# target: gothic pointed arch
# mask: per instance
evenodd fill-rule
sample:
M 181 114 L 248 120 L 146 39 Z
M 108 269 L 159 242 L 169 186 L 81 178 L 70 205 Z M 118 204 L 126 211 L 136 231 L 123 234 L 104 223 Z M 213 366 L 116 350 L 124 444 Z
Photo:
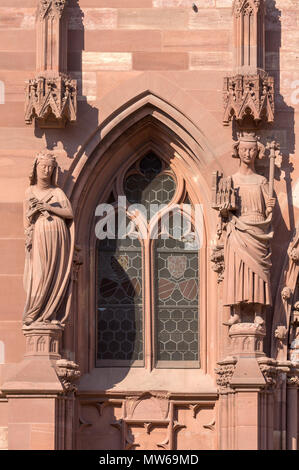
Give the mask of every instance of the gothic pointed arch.
M 208 259 L 210 254 L 209 241 L 214 233 L 217 221 L 211 207 L 211 182 L 213 168 L 223 171 L 220 158 L 226 150 L 226 142 L 215 144 L 215 151 L 212 142 L 194 120 L 180 111 L 179 107 L 158 95 L 158 91 L 145 90 L 115 110 L 107 117 L 79 151 L 70 170 L 69 177 L 64 186 L 71 199 L 76 215 L 76 243 L 80 247 L 83 264 L 78 276 L 77 291 L 74 295 L 74 330 L 66 341 L 75 345 L 83 374 L 94 370 L 96 350 L 94 324 L 95 289 L 94 282 L 96 243 L 95 228 L 95 211 L 98 204 L 107 202 L 113 198 L 111 183 L 120 175 L 124 175 L 136 160 L 149 152 L 153 152 L 170 166 L 174 173 L 180 175 L 185 186 L 185 193 L 192 203 L 201 205 L 203 209 L 203 242 L 200 251 L 199 276 L 202 281 L 199 303 L 201 308 L 200 329 L 200 374 L 205 373 L 211 389 L 215 390 L 213 383 L 214 368 L 219 352 L 209 346 L 217 341 L 218 327 L 218 317 L 217 301 L 213 293 L 217 288 L 217 277 L 210 268 Z M 82 387 L 86 386 L 83 378 Z M 219 140 L 219 134 L 214 140 Z

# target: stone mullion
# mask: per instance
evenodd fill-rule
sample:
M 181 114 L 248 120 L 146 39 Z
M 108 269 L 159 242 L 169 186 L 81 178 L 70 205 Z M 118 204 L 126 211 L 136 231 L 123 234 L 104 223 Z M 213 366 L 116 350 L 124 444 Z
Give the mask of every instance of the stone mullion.
M 144 254 L 143 258 L 144 262 L 143 276 L 144 294 L 143 304 L 144 326 L 143 328 L 144 332 L 144 358 L 145 368 L 150 371 L 153 370 L 155 358 L 155 348 L 154 327 L 155 321 L 154 314 L 155 310 L 154 281 L 154 250 L 151 246 L 150 240 L 148 237 L 144 242 Z

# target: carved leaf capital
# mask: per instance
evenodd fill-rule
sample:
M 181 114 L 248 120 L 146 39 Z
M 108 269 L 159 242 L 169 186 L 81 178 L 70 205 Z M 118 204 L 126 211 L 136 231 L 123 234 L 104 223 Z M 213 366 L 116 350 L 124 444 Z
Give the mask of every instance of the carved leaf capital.
M 56 372 L 65 390 L 68 392 L 76 391 L 77 387 L 76 387 L 75 383 L 79 378 L 81 374 L 79 370 L 79 366 L 75 362 L 66 360 L 63 359 L 56 361 L 56 367 L 55 365 Z

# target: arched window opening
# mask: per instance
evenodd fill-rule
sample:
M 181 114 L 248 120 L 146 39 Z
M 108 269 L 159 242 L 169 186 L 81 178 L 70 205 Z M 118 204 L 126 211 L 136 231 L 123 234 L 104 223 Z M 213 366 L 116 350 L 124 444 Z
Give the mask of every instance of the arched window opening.
M 127 230 L 127 237 L 119 236 L 119 211 L 116 202 L 112 204 L 115 210 L 110 212 L 115 219 L 115 238 L 98 240 L 97 245 L 97 367 L 114 366 L 148 366 L 147 362 L 150 357 L 150 366 L 159 368 L 170 367 L 199 367 L 199 245 L 194 236 L 195 230 L 192 218 L 192 210 L 183 175 L 178 175 L 172 167 L 151 151 L 133 164 L 125 174 L 121 182 L 114 182 L 113 192 L 116 199 L 120 196 L 126 200 L 125 212 L 126 226 L 136 230 Z M 137 211 L 140 217 L 135 217 Z

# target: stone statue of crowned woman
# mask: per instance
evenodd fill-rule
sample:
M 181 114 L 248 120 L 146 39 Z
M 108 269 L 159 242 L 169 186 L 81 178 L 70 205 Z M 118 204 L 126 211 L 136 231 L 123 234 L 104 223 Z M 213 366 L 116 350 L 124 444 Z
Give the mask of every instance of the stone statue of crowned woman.
M 24 325 L 29 326 L 36 322 L 43 323 L 63 324 L 68 316 L 69 304 L 68 300 L 71 290 L 71 272 L 74 247 L 73 212 L 70 202 L 65 194 L 57 185 L 58 166 L 55 158 L 52 153 L 47 150 L 36 156 L 30 178 L 30 185 L 25 192 L 24 211 L 24 222 L 26 238 L 26 252 L 24 278 L 24 287 L 27 295 L 23 318 Z
M 267 179 L 256 172 L 255 167 L 255 160 L 263 157 L 266 149 L 258 140 L 255 134 L 244 133 L 234 145 L 233 157 L 239 158 L 239 170 L 229 178 L 229 185 L 225 183 L 226 193 L 228 186 L 233 200 L 233 205 L 226 196 L 218 207 L 226 234 L 224 241 L 224 260 L 225 264 L 223 294 L 223 305 L 231 306 L 231 317 L 225 324 L 230 326 L 243 320 L 254 314 L 254 323 L 262 325 L 264 321 L 264 308 L 271 305 L 271 291 L 270 282 L 271 256 L 270 241 L 273 235 L 271 228 L 272 213 L 275 203 L 275 199 L 269 192 L 269 185 Z

